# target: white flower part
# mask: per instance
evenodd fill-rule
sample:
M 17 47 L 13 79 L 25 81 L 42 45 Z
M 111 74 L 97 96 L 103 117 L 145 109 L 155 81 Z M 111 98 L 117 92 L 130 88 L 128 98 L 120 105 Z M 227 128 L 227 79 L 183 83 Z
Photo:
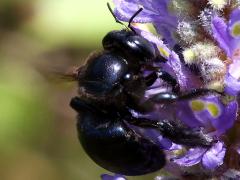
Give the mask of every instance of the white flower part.
M 188 44 L 192 43 L 195 39 L 197 35 L 196 32 L 195 28 L 193 24 L 193 23 L 185 21 L 183 21 L 178 23 L 177 32 L 181 40 L 185 42 L 187 44 Z
M 200 63 L 200 68 L 202 76 L 208 81 L 212 80 L 212 79 L 216 78 L 217 75 L 224 74 L 226 70 L 225 65 L 219 58 L 215 57 L 213 58 L 212 58 L 208 60 L 201 64 Z
M 211 43 L 203 42 L 199 42 L 193 45 L 189 48 L 185 49 L 183 52 L 184 59 L 187 64 L 197 64 L 204 63 L 208 60 L 217 57 L 217 56 L 219 52 L 219 48 L 213 44 Z
M 190 4 L 189 0 L 171 0 L 169 3 L 169 7 L 170 11 L 174 12 L 177 16 L 181 17 L 188 16 L 187 14 L 190 12 L 185 10 L 187 9 L 191 9 L 191 2 Z
M 236 179 L 234 180 L 240 179 L 240 171 L 233 169 L 228 169 L 223 175 L 222 179 L 227 180 L 227 179 L 231 179 L 233 180 Z
M 117 180 L 126 180 L 126 179 L 122 177 L 118 177 L 118 178 L 115 179 Z
M 221 10 L 228 4 L 228 0 L 208 0 L 208 2 L 211 6 L 213 8 L 217 10 Z
M 240 0 L 235 0 L 235 6 L 240 6 Z
M 219 51 L 218 47 L 211 43 L 205 42 L 199 42 L 192 46 L 192 49 L 195 53 L 199 61 L 203 62 L 209 59 L 213 58 L 217 56 Z
M 200 13 L 198 17 L 200 21 L 200 23 L 207 33 L 208 32 L 211 36 L 212 34 L 212 30 L 211 26 L 212 22 L 212 19 L 218 14 L 217 11 L 211 8 L 206 8 L 204 9 L 200 12 Z
M 220 80 L 214 80 L 216 81 L 211 81 L 205 85 L 205 88 L 210 89 L 214 89 L 219 91 L 223 91 L 224 89 L 224 81 L 222 80 L 218 81 Z

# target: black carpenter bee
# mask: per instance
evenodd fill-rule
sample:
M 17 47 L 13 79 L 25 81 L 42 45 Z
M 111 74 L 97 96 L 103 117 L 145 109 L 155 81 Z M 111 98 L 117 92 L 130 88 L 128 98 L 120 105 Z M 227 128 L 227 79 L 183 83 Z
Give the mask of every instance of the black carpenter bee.
M 166 161 L 165 154 L 158 145 L 133 130 L 129 125 L 133 125 L 143 128 L 152 128 L 157 130 L 164 136 L 176 143 L 188 146 L 210 146 L 214 140 L 210 138 L 201 131 L 195 131 L 171 120 L 166 119 L 162 120 L 157 119 L 156 121 L 143 118 L 137 118 L 132 115 L 131 110 L 143 113 L 151 112 L 155 103 L 172 103 L 184 99 L 189 99 L 205 95 L 211 93 L 216 93 L 216 91 L 207 89 L 194 89 L 183 95 L 180 91 L 178 81 L 168 73 L 162 69 L 150 67 L 159 57 L 154 45 L 147 40 L 136 33 L 131 24 L 133 20 L 142 10 L 141 8 L 130 18 L 127 29 L 111 31 L 103 38 L 102 42 L 104 50 L 91 56 L 87 59 L 86 64 L 82 66 L 78 69 L 76 77 L 79 87 L 79 96 L 71 99 L 70 106 L 78 112 L 77 123 L 77 129 L 80 142 L 87 154 L 100 166 L 112 172 L 124 175 L 133 176 L 147 174 L 159 170 L 165 165 Z M 172 85 L 172 91 L 157 94 L 150 98 L 144 102 L 141 101 L 147 88 L 153 84 L 159 78 Z M 147 69 L 153 70 L 148 76 L 144 76 L 143 73 Z M 123 24 L 115 16 L 108 3 L 108 7 L 117 22 Z

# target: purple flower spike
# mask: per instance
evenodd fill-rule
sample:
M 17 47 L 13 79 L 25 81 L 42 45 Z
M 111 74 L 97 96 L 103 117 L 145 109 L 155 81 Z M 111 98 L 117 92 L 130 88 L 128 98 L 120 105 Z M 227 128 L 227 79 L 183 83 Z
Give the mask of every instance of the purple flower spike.
M 101 177 L 102 180 L 127 180 L 124 176 L 116 174 L 117 175 L 114 175 L 102 174 Z
M 164 169 L 181 180 L 186 168 L 191 173 L 195 167 L 200 174 L 204 174 L 210 178 L 220 178 L 226 176 L 225 172 L 216 172 L 215 170 L 224 163 L 225 155 L 230 156 L 226 152 L 228 147 L 234 146 L 240 155 L 239 145 L 230 143 L 235 142 L 240 143 L 234 133 L 237 127 L 236 123 L 239 110 L 240 78 L 240 10 L 239 3 L 235 2 L 228 3 L 224 1 L 221 3 L 213 1 L 184 1 L 162 0 L 113 0 L 115 7 L 114 13 L 118 19 L 127 22 L 140 8 L 144 9 L 132 20 L 138 24 L 132 24 L 136 34 L 142 36 L 153 44 L 157 53 L 157 58 L 149 62 L 146 69 L 141 68 L 145 77 L 157 69 L 167 72 L 169 79 L 175 78 L 174 83 L 165 78 L 158 78 L 151 86 L 146 88 L 144 96 L 140 101 L 140 104 L 148 101 L 151 112 L 139 112 L 133 109 L 131 112 L 134 117 L 157 121 L 167 120 L 179 123 L 179 127 L 184 126 L 193 130 L 189 132 L 199 131 L 196 134 L 200 132 L 213 143 L 208 146 L 184 146 L 187 144 L 173 144 L 174 138 L 169 136 L 160 129 L 140 128 L 136 126 L 130 126 L 134 131 L 158 145 L 161 151 L 165 151 L 166 159 L 171 161 L 166 164 Z M 163 92 L 168 92 L 167 95 L 176 98 L 173 102 L 167 103 L 161 101 L 151 102 L 151 97 Z M 193 93 L 195 89 L 201 88 L 205 89 L 212 88 L 220 91 L 225 95 L 213 94 L 206 94 L 199 96 Z M 143 27 L 138 23 L 148 23 L 152 24 L 157 35 L 153 35 L 147 28 L 139 29 Z M 113 179 L 121 176 L 116 176 L 104 175 L 104 177 Z M 227 172 L 230 168 L 227 163 L 223 166 Z M 187 150 L 185 154 L 180 156 L 179 155 L 183 150 Z M 190 98 L 186 98 L 185 94 L 190 95 Z M 175 133 L 174 128 L 170 130 Z M 158 177 L 162 179 L 161 173 Z M 193 138 L 189 137 L 193 142 Z M 227 146 L 223 143 L 227 142 Z M 198 177 L 203 179 L 206 177 Z

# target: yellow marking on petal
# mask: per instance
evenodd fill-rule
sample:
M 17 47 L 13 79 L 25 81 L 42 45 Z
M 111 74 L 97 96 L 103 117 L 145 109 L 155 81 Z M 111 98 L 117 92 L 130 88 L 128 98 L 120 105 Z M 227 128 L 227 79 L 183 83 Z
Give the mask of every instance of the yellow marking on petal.
M 234 37 L 240 37 L 240 22 L 237 22 L 232 26 L 231 31 L 231 35 Z
M 208 103 L 207 105 L 207 109 L 212 116 L 214 117 L 218 117 L 220 115 L 220 111 L 218 106 L 216 104 L 212 103 Z
M 199 100 L 194 100 L 190 102 L 190 106 L 193 111 L 200 111 L 204 110 L 205 104 L 203 101 Z
M 161 55 L 163 55 L 163 56 L 168 58 L 170 54 L 163 48 L 158 46 L 159 52 L 160 50 Z
M 185 154 L 187 152 L 183 149 L 178 149 L 180 150 L 175 150 L 171 152 L 175 155 L 178 156 Z
M 137 29 L 143 30 L 147 32 L 150 32 L 149 26 L 147 24 L 137 23 L 132 23 L 133 26 L 139 28 Z

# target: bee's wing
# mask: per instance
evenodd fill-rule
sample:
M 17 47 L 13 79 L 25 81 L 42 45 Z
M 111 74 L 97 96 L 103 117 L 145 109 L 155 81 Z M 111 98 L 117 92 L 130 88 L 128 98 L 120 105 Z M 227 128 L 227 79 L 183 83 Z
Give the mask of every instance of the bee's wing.
M 61 82 L 77 81 L 79 76 L 83 76 L 81 75 L 84 74 L 84 70 L 86 63 L 91 61 L 98 57 L 102 52 L 95 51 L 91 53 L 86 57 L 85 57 L 77 52 L 81 50 L 79 50 L 59 49 L 52 52 L 48 53 L 45 54 L 38 59 L 38 63 L 35 66 L 39 73 L 48 80 L 53 81 L 58 81 L 56 82 L 63 81 Z M 74 63 L 75 65 L 77 61 L 78 66 L 73 65 Z
M 60 48 L 59 49 L 51 50 L 47 52 L 45 52 L 34 58 L 36 59 L 33 65 L 33 67 L 47 82 L 54 83 L 61 83 L 67 82 L 76 81 L 78 76 L 79 70 L 81 66 L 84 62 L 86 58 L 84 52 L 78 49 Z
M 59 67 L 52 65 L 47 65 L 43 64 L 41 65 L 34 66 L 35 70 L 47 81 L 51 83 L 61 83 L 68 82 L 77 81 L 78 77 L 78 75 L 79 67 L 74 66 L 65 68 L 61 67 Z
M 69 67 L 65 72 L 57 71 L 58 70 L 52 71 L 53 76 L 59 80 L 66 81 L 64 82 L 69 81 L 77 81 L 79 69 L 78 67 Z

